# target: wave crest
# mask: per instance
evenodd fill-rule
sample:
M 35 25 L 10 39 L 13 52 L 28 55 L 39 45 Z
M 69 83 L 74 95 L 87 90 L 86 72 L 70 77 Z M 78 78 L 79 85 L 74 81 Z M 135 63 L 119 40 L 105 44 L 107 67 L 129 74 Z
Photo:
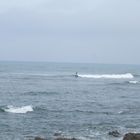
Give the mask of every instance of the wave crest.
M 130 84 L 135 84 L 139 83 L 139 81 L 129 81 Z
M 4 109 L 5 112 L 14 113 L 23 113 L 32 112 L 33 110 L 32 106 L 28 105 L 29 106 L 15 107 L 11 105 L 9 107 L 8 105 L 6 109 Z
M 84 78 L 89 78 L 102 79 L 100 78 L 109 79 L 131 79 L 135 77 L 130 73 L 125 73 L 127 74 L 104 74 L 98 75 L 100 74 L 90 75 L 78 75 L 79 77 Z

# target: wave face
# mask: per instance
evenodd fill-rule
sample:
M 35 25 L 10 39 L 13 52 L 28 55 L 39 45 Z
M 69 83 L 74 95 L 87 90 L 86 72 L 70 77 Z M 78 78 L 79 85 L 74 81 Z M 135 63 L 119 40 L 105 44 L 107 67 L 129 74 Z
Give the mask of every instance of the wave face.
M 16 113 L 21 114 L 19 113 L 24 113 L 24 114 L 28 112 L 32 112 L 33 110 L 32 106 L 29 105 L 29 106 L 16 107 L 9 105 L 11 106 L 7 106 L 7 108 L 3 110 L 6 112 L 12 113 Z
M 89 78 L 102 79 L 102 78 L 107 79 L 131 79 L 135 77 L 130 73 L 125 73 L 127 74 L 106 74 L 98 75 L 100 74 L 90 75 L 78 75 L 79 77 L 84 78 Z

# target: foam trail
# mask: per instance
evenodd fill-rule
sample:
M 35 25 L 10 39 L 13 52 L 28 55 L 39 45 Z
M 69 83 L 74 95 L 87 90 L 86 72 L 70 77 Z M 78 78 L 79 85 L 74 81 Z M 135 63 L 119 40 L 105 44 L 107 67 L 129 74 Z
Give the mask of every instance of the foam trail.
M 33 110 L 32 106 L 29 105 L 29 106 L 16 107 L 12 106 L 7 106 L 6 110 L 5 108 L 4 110 L 5 112 L 16 113 L 23 113 L 32 112 Z
M 89 78 L 102 79 L 100 78 L 109 79 L 131 79 L 135 77 L 130 73 L 125 73 L 127 74 L 106 74 L 98 75 L 100 74 L 90 75 L 77 75 L 80 77 L 85 78 Z

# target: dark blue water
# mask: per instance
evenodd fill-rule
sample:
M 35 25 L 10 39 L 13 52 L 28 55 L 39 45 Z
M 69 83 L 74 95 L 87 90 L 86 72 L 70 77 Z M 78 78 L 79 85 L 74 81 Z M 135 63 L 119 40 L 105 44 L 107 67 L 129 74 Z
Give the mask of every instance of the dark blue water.
M 62 133 L 63 136 L 68 137 L 75 137 L 84 140 L 114 140 L 122 139 L 123 134 L 127 132 L 136 132 L 140 130 L 140 66 L 132 65 L 116 65 L 94 64 L 78 64 L 34 62 L 0 62 L 0 140 L 27 140 L 32 139 L 36 136 L 41 136 L 46 138 L 53 139 L 56 132 Z M 118 130 L 122 136 L 115 138 L 108 135 L 108 131 Z M 78 78 L 73 76 L 77 71 L 79 76 Z

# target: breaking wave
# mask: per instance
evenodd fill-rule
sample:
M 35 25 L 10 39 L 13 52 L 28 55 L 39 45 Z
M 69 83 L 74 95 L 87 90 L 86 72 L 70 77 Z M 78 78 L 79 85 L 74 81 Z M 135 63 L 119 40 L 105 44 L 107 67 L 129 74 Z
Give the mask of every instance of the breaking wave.
M 15 107 L 11 105 L 9 106 L 8 106 L 4 109 L 2 109 L 6 112 L 12 113 L 16 113 L 21 114 L 19 113 L 24 114 L 28 112 L 32 112 L 33 111 L 33 107 L 29 105 L 29 106 Z
M 79 77 L 84 78 L 89 78 L 102 79 L 100 78 L 109 79 L 131 79 L 135 77 L 130 73 L 125 73 L 127 74 L 106 74 L 98 75 L 100 74 L 90 75 L 78 75 Z

